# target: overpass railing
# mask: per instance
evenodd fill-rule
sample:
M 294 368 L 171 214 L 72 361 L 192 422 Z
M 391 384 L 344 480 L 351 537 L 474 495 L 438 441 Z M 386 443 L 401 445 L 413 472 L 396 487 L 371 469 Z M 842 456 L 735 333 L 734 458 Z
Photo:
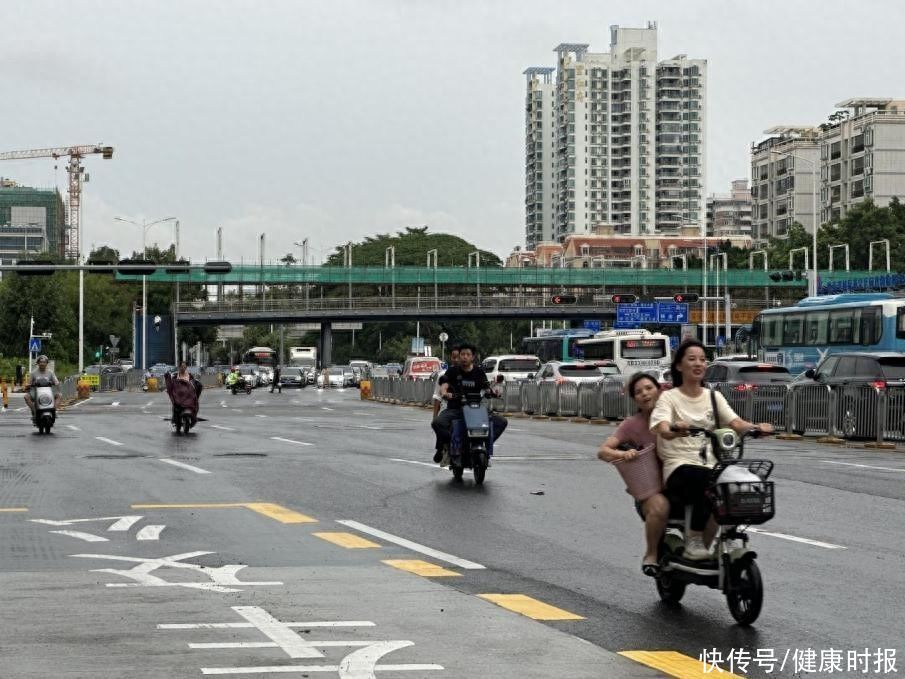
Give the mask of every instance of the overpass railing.
M 875 381 L 863 381 L 832 388 L 826 385 L 805 385 L 790 389 L 785 385 L 759 385 L 753 389 L 743 385 L 724 383 L 714 385 L 740 417 L 751 422 L 769 422 L 781 433 L 831 437 L 835 440 L 858 440 L 886 444 L 905 441 L 905 386 L 885 386 Z M 619 421 L 637 412 L 634 402 L 625 392 L 623 378 L 606 378 L 595 383 L 503 382 L 500 396 L 492 401 L 496 410 L 509 414 L 519 413 L 536 417 L 560 417 L 588 421 Z M 432 380 L 413 381 L 394 378 L 375 378 L 371 381 L 373 398 L 378 401 L 430 406 L 434 385 Z

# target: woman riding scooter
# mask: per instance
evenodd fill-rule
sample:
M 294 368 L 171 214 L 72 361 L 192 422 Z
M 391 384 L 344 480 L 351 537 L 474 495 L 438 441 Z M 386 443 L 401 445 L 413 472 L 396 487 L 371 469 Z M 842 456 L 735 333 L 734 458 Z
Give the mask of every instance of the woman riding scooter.
M 614 432 L 601 446 L 598 452 L 598 458 L 607 462 L 627 461 L 637 458 L 639 450 L 656 443 L 656 437 L 650 430 L 650 416 L 660 396 L 661 390 L 659 383 L 654 377 L 646 373 L 637 373 L 630 380 L 626 391 L 633 399 L 639 408 L 639 412 L 623 421 Z M 665 529 L 671 507 L 666 497 L 660 492 L 636 504 L 645 521 L 645 531 L 646 547 L 642 563 L 642 572 L 646 575 L 653 577 L 658 574 L 658 546 Z
M 190 415 L 190 420 L 185 428 L 186 434 L 197 421 L 200 394 L 203 388 L 201 384 L 189 372 L 185 362 L 181 362 L 175 377 L 169 373 L 165 374 L 166 389 L 172 404 L 172 421 L 178 434 L 182 425 L 182 416 L 186 413 Z
M 756 428 L 767 434 L 774 431 L 770 423 L 753 424 L 739 417 L 730 406 L 723 395 L 704 387 L 703 381 L 707 360 L 703 344 L 696 340 L 687 340 L 676 350 L 671 367 L 673 388 L 660 396 L 650 416 L 650 432 L 657 434 L 657 453 L 662 461 L 667 500 L 674 505 L 692 505 L 691 522 L 683 557 L 690 560 L 706 560 L 711 558 L 709 547 L 718 527 L 711 515 L 711 504 L 706 495 L 713 467 L 717 461 L 707 442 L 702 445 L 701 439 L 689 438 L 689 427 L 696 427 L 711 430 L 719 423 L 741 434 Z

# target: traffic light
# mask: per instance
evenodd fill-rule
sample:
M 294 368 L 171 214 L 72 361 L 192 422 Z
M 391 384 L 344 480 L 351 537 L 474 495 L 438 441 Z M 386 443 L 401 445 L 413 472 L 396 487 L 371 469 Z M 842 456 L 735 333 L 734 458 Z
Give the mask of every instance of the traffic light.
M 17 263 L 16 273 L 19 275 L 52 275 L 55 270 L 55 266 L 53 262 L 49 260 L 19 260 Z
M 232 263 L 225 261 L 213 261 L 211 262 L 206 262 L 204 266 L 204 270 L 206 274 L 226 274 L 232 272 Z
M 138 276 L 153 275 L 157 269 L 156 263 L 150 260 L 134 259 L 123 259 L 118 262 L 119 265 L 127 265 L 138 266 L 142 268 L 117 269 L 120 275 L 131 276 Z
M 563 294 L 553 295 L 550 302 L 554 305 L 565 305 L 574 304 L 577 302 L 577 298 L 575 295 Z
M 617 305 L 620 304 L 631 304 L 636 303 L 638 299 L 636 295 L 626 294 L 619 294 L 611 296 L 612 303 Z
M 795 272 L 787 270 L 788 271 L 775 271 L 769 274 L 769 278 L 775 282 L 786 281 L 786 282 L 794 280 L 796 275 Z M 801 280 L 800 276 L 797 280 Z
M 100 358 L 101 354 L 101 352 L 100 351 L 96 351 L 95 354 L 95 358 L 98 359 Z
M 698 294 L 690 293 L 680 293 L 673 296 L 673 298 L 675 303 L 683 304 L 684 303 L 693 303 L 698 302 L 700 298 Z

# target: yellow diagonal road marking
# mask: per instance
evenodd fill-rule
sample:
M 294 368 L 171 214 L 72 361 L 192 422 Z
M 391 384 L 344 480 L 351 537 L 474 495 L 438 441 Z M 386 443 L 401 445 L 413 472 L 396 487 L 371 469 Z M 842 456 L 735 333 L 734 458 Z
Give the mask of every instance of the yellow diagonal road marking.
M 536 620 L 583 620 L 583 617 L 544 603 L 529 596 L 518 594 L 479 594 L 478 596 L 509 610 L 516 612 Z
M 274 503 L 182 503 L 178 504 L 132 504 L 131 509 L 208 509 L 245 508 L 285 524 L 316 523 L 317 519 L 308 516 Z
M 380 548 L 381 545 L 348 532 L 316 532 L 312 534 L 317 537 L 342 547 L 349 549 Z
M 28 508 L 0 508 L 0 513 L 11 513 L 24 512 L 28 512 Z
M 461 574 L 422 560 L 384 560 L 383 563 L 399 569 L 425 577 L 461 577 Z
M 714 677 L 718 676 L 722 679 L 742 679 L 737 675 L 724 671 L 718 672 L 714 670 L 706 672 L 705 667 L 701 660 L 690 657 L 674 651 L 624 651 L 619 654 L 678 679 L 698 679 L 706 677 Z

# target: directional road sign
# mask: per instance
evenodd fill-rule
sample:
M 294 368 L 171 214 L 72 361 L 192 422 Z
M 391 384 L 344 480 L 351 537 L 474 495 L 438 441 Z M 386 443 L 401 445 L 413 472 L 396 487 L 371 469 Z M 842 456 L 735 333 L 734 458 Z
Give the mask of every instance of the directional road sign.
M 599 332 L 601 328 L 601 320 L 585 320 L 583 323 L 583 327 L 592 331 Z
M 657 323 L 657 303 L 638 303 L 634 304 L 620 304 L 616 306 L 617 316 L 616 320 L 617 324 Z
M 31 337 L 29 344 L 29 352 L 36 353 L 40 352 L 41 348 L 41 340 L 36 337 Z
M 688 322 L 688 304 L 682 303 L 658 303 L 658 322 L 665 324 L 683 324 Z

